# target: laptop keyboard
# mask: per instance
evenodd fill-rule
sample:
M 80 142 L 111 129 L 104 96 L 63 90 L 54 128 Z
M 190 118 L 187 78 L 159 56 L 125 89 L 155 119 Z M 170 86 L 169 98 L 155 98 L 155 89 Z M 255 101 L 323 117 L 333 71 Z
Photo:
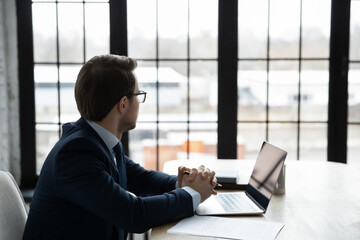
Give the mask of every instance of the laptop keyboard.
M 214 196 L 224 209 L 225 211 L 230 213 L 233 212 L 248 212 L 256 210 L 244 197 L 242 194 L 238 193 L 228 193 L 224 194 L 219 194 Z

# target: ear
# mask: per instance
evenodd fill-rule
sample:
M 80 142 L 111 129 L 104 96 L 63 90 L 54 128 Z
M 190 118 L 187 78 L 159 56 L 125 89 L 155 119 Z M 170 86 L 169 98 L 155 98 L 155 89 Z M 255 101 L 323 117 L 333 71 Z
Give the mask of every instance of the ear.
M 129 99 L 125 96 L 123 97 L 119 100 L 119 101 L 116 106 L 117 106 L 118 111 L 123 114 L 127 112 L 129 105 Z

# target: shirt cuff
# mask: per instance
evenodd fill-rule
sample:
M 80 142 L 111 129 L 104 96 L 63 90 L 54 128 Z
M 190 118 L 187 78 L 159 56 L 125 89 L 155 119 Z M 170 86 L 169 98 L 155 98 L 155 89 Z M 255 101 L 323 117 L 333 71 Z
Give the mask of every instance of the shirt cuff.
M 199 205 L 201 201 L 201 195 L 195 190 L 188 186 L 183 187 L 181 188 L 183 189 L 191 195 L 193 204 L 193 211 L 195 211 Z

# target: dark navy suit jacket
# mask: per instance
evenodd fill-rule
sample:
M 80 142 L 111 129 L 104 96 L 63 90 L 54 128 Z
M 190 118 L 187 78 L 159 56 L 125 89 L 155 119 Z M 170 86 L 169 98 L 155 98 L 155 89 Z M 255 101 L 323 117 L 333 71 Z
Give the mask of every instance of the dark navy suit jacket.
M 146 231 L 152 227 L 193 215 L 192 197 L 184 189 L 175 189 L 176 177 L 159 172 L 146 170 L 125 156 L 124 160 L 126 172 L 126 185 L 123 189 L 119 184 L 119 174 L 111 153 L 99 136 L 82 117 L 77 122 L 65 124 L 63 128 L 63 134 L 46 159 L 41 171 L 31 204 L 29 214 L 24 233 L 23 239 L 44 239 L 48 240 L 63 239 L 117 239 L 126 239 L 126 232 L 134 232 L 138 233 Z M 126 190 L 135 193 L 138 197 L 131 196 Z

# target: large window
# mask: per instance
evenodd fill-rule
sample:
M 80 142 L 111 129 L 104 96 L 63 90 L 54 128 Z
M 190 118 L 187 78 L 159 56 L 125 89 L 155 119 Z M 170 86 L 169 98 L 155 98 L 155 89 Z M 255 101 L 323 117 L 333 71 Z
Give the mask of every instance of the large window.
M 150 169 L 162 169 L 162 163 L 168 160 L 180 158 L 188 158 L 194 155 L 198 156 L 216 158 L 217 102 L 217 17 L 217 1 L 161 1 L 137 0 L 128 2 L 128 41 L 129 55 L 136 58 L 139 65 L 135 72 L 139 81 L 140 88 L 148 92 L 147 100 L 141 107 L 137 129 L 130 132 L 130 155 L 137 161 Z M 46 156 L 61 134 L 61 125 L 69 121 L 75 121 L 79 116 L 73 94 L 75 81 L 81 65 L 93 55 L 109 53 L 109 5 L 107 1 L 59 1 L 55 2 L 33 1 L 32 8 L 34 43 L 34 64 L 36 127 L 36 169 L 39 173 Z M 208 7 L 207 13 L 202 15 L 202 7 L 205 3 Z M 203 15 L 201 19 L 196 16 Z
M 288 159 L 326 161 L 329 137 L 327 131 L 330 120 L 328 116 L 329 102 L 330 55 L 331 1 L 323 0 L 257 0 L 253 1 L 241 0 L 222 1 L 216 0 L 121 0 L 117 1 L 87 0 L 34 0 L 30 3 L 18 0 L 18 11 L 28 14 L 29 19 L 18 13 L 19 35 L 19 47 L 27 51 L 20 51 L 20 66 L 27 70 L 20 73 L 20 93 L 23 102 L 27 100 L 26 106 L 22 105 L 22 148 L 23 174 L 29 175 L 38 173 L 47 154 L 61 134 L 61 124 L 75 120 L 79 117 L 73 95 L 74 82 L 81 65 L 94 55 L 112 52 L 112 36 L 119 35 L 127 41 L 126 53 L 138 60 L 139 66 L 135 71 L 139 81 L 140 88 L 148 92 L 147 101 L 141 105 L 137 128 L 129 133 L 129 155 L 148 169 L 162 169 L 163 162 L 174 159 L 219 158 L 219 151 L 229 143 L 237 158 L 255 158 L 263 140 L 267 140 L 289 151 Z M 360 52 L 358 48 L 360 23 L 356 13 L 360 10 L 359 1 L 352 0 L 348 97 L 349 114 L 348 121 L 348 160 L 354 161 L 360 150 L 359 134 L 360 114 L 359 84 Z M 127 31 L 121 30 L 111 25 L 117 15 L 125 16 Z M 223 70 L 232 60 L 238 69 L 229 74 Z M 237 34 L 223 22 L 236 22 Z M 228 94 L 236 103 L 231 107 L 225 102 Z M 233 118 L 234 126 L 225 126 L 227 116 Z M 34 111 L 34 122 L 23 120 L 31 115 Z M 226 139 L 229 131 L 234 133 L 235 139 Z M 227 58 L 224 53 L 236 54 L 237 58 Z M 228 36 L 234 36 L 235 42 L 227 41 Z M 228 4 L 233 4 L 236 8 L 223 8 Z M 234 85 L 227 85 L 232 79 L 237 79 Z M 115 6 L 127 7 L 122 9 L 113 9 Z M 29 103 L 35 98 L 34 107 Z M 33 89 L 29 81 L 35 82 Z M 35 138 L 37 144 L 31 145 Z M 32 136 L 31 129 L 35 130 Z
M 238 144 L 244 145 L 244 153 L 246 158 L 254 158 L 258 151 L 259 139 L 265 139 L 288 150 L 288 159 L 311 159 L 326 160 L 327 136 L 328 81 L 330 21 L 331 2 L 326 0 L 315 1 L 307 0 L 295 0 L 291 1 L 283 0 L 259 0 L 253 1 L 239 0 L 238 13 L 239 40 L 238 91 L 239 98 L 238 111 Z
M 161 170 L 164 162 L 172 159 L 203 158 L 216 158 L 217 131 L 217 26 L 218 0 L 203 0 L 191 1 L 177 0 L 173 1 L 161 0 L 133 0 L 128 2 L 128 38 L 129 56 L 136 57 L 140 64 L 136 72 L 140 87 L 149 93 L 147 100 L 141 107 L 136 130 L 130 131 L 130 153 L 134 160 L 139 161 L 147 168 Z M 203 9 L 206 4 L 206 11 Z
M 61 125 L 70 121 L 74 121 L 79 118 L 74 97 L 74 85 L 79 71 L 82 65 L 90 58 L 95 55 L 100 54 L 109 53 L 109 4 L 104 1 L 59 1 L 39 1 L 34 0 L 32 6 L 34 53 L 35 108 L 36 148 L 36 170 L 38 174 L 47 155 L 61 134 Z

